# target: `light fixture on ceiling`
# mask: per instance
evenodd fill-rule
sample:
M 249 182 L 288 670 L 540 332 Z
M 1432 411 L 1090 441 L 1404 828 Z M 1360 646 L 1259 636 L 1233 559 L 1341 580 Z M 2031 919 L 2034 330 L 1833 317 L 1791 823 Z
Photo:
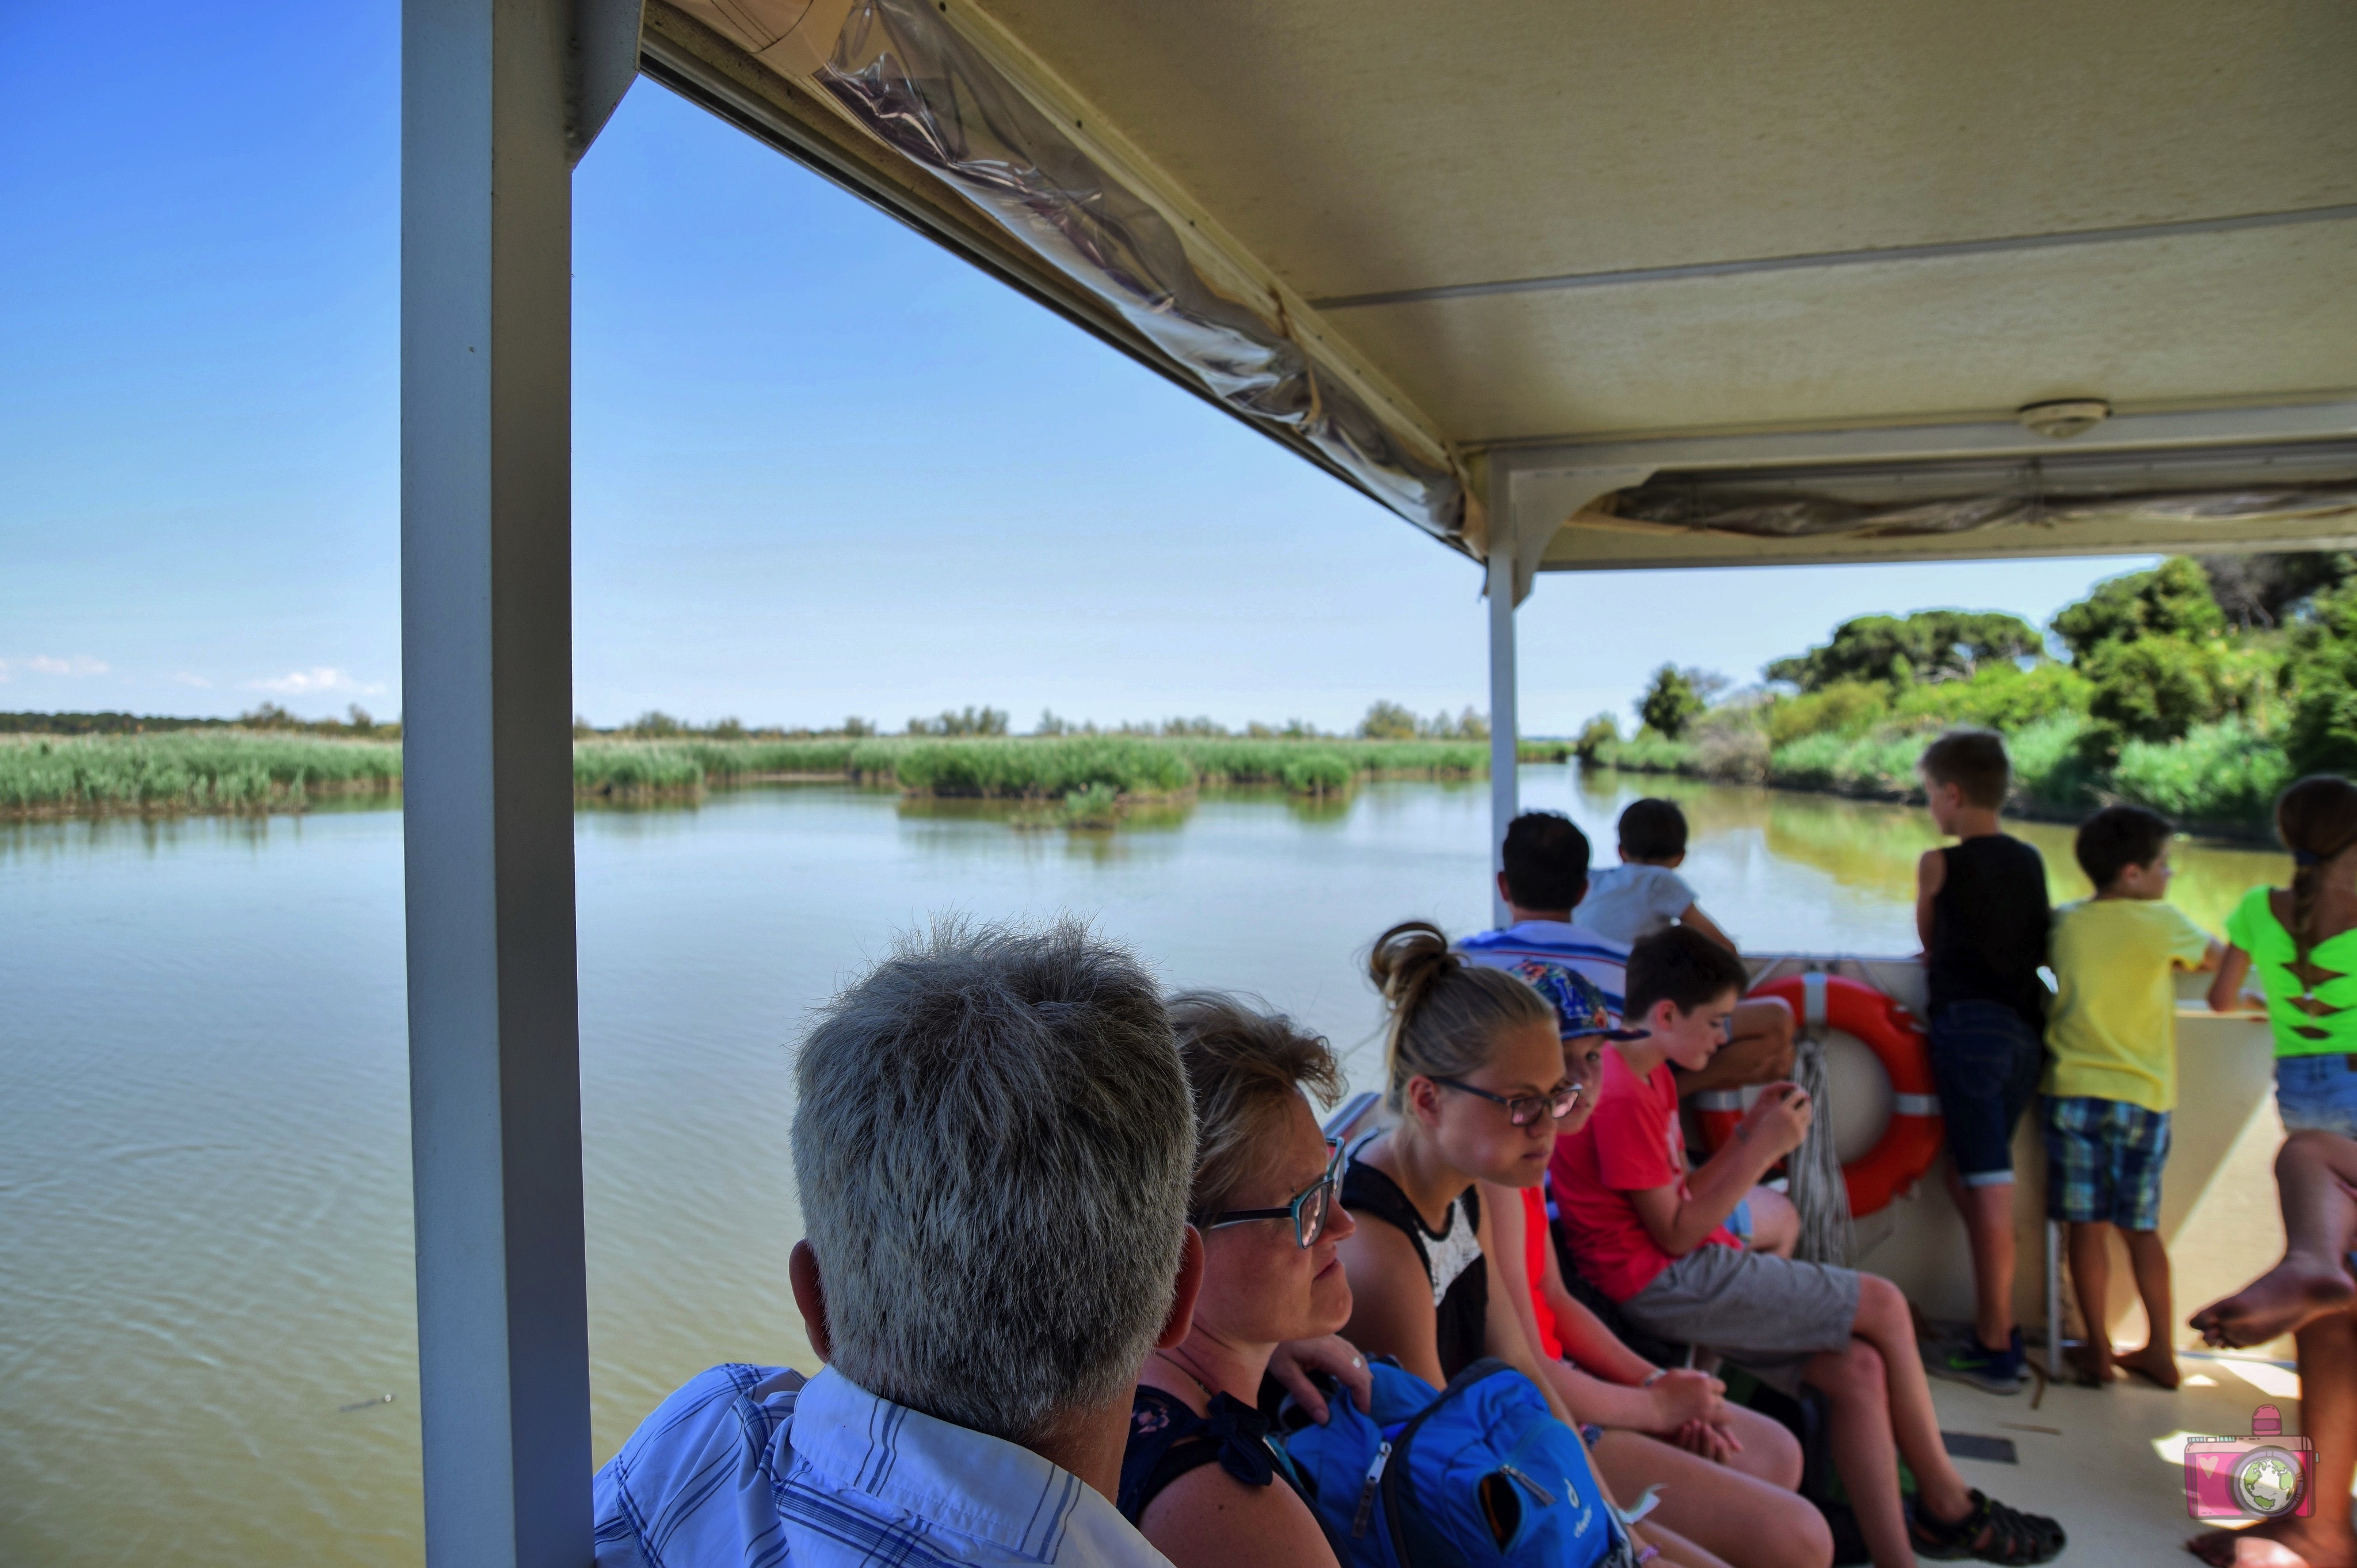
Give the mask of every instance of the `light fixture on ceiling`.
M 2106 420 L 2112 413 L 2108 402 L 2102 399 L 2067 399 L 2034 403 L 2017 409 L 2016 419 L 2023 427 L 2038 435 L 2055 439 L 2065 439 L 2081 435 Z

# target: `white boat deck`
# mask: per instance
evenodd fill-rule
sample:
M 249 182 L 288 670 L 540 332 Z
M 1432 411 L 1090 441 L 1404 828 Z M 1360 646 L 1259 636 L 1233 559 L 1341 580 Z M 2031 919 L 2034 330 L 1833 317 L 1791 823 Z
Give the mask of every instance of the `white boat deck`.
M 2298 1424 L 2298 1380 L 2294 1370 L 2275 1361 L 2184 1355 L 2180 1360 L 2187 1385 L 2172 1394 L 2138 1380 L 2125 1380 L 2098 1391 L 2056 1381 L 2033 1410 L 2034 1388 L 2007 1398 L 1936 1379 L 1932 1385 L 1943 1432 L 2012 1440 L 2018 1463 L 1957 1458 L 1958 1466 L 1970 1483 L 2016 1506 L 2061 1520 L 2072 1540 L 2061 1563 L 2079 1565 L 2192 1563 L 2181 1545 L 2190 1535 L 2215 1526 L 2187 1517 L 2181 1478 L 2181 1449 L 2186 1434 L 2247 1434 L 2255 1405 L 2276 1403 L 2289 1431 Z

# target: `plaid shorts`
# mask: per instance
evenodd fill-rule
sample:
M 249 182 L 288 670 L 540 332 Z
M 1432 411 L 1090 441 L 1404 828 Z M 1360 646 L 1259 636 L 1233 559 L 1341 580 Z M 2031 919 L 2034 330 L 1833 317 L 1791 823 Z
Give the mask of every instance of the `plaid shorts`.
M 2123 1101 L 2095 1097 L 2049 1097 L 2045 1101 L 2044 1143 L 2048 1157 L 2047 1189 L 2049 1219 L 2079 1223 L 2108 1222 L 2131 1230 L 2157 1230 L 2160 1213 L 2161 1176 L 2170 1141 L 2170 1115 Z

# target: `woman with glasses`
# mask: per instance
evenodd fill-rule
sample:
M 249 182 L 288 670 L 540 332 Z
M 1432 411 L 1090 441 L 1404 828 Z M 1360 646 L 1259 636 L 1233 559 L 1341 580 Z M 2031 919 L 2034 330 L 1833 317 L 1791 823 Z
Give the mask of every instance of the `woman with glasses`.
M 1310 1391 L 1296 1367 L 1306 1362 L 1366 1388 L 1362 1359 L 1332 1336 L 1351 1315 L 1351 1288 L 1336 1253 L 1356 1227 L 1335 1199 L 1340 1154 L 1326 1143 L 1304 1090 L 1330 1105 L 1343 1088 L 1340 1071 L 1324 1041 L 1225 996 L 1200 993 L 1178 995 L 1169 1004 L 1195 1106 L 1199 1134 L 1189 1218 L 1202 1237 L 1204 1273 L 1189 1335 L 1178 1346 L 1153 1352 L 1141 1371 L 1117 1503 L 1123 1512 L 1178 1568 L 1333 1568 L 1337 1559 L 1257 1406 L 1264 1376 L 1271 1369 L 1303 1394 Z

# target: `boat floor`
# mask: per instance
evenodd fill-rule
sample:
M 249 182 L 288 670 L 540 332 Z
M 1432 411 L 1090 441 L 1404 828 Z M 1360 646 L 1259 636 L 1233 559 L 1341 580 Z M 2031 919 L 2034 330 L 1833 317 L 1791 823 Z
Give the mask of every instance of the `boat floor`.
M 2298 1424 L 2298 1380 L 2294 1370 L 2275 1361 L 2180 1355 L 2186 1385 L 2173 1393 L 2131 1379 L 2098 1390 L 2054 1381 L 2033 1410 L 2034 1384 L 2014 1396 L 1997 1396 L 1961 1383 L 1934 1380 L 1932 1385 L 1943 1429 L 1953 1438 L 1962 1435 L 2011 1440 L 2018 1462 L 1957 1457 L 1957 1466 L 1969 1483 L 2017 1507 L 2059 1519 L 2071 1537 L 2062 1563 L 2093 1565 L 2193 1563 L 2181 1547 L 2190 1536 L 2216 1523 L 2188 1519 L 2182 1484 L 2181 1450 L 2187 1434 L 2247 1434 L 2255 1405 L 2276 1403 L 2289 1431 Z

